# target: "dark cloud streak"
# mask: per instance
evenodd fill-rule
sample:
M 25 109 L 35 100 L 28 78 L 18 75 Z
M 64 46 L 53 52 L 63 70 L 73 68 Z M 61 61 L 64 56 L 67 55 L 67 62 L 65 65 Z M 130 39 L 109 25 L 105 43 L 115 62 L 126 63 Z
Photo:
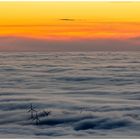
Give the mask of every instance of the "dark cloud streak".
M 60 19 L 58 20 L 69 21 L 75 21 L 75 19 L 63 18 L 64 19 Z

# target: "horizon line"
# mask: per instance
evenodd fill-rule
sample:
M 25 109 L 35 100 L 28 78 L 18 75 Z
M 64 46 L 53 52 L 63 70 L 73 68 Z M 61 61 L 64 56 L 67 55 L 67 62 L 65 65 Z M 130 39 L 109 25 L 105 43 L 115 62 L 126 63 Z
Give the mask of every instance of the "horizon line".
M 140 2 L 140 0 L 0 0 L 0 2 L 132 2 L 132 3 L 136 2 Z
M 8 25 L 4 24 L 6 25 L 2 24 L 1 23 L 0 27 L 34 27 L 47 26 L 53 26 L 50 24 L 6 24 Z M 118 22 L 114 21 L 100 21 L 98 22 L 91 22 L 94 23 L 116 23 L 114 24 L 119 23 L 123 24 L 121 23 L 126 24 L 126 23 L 129 24 L 140 24 L 139 20 L 138 22 L 134 21 L 118 21 L 120 22 L 116 21 Z M 64 20 L 62 19 L 54 19 L 57 20 Z M 76 20 L 75 18 L 74 20 Z

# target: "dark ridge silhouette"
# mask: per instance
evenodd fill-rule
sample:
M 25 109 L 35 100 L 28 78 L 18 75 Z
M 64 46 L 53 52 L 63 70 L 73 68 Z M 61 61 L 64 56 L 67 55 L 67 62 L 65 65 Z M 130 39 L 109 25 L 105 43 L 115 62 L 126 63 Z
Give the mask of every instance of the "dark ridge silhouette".
M 79 121 L 76 125 L 75 124 L 74 130 L 78 131 L 81 130 L 96 129 L 114 129 L 118 128 L 125 127 L 131 124 L 130 120 L 126 119 L 119 119 L 103 118 L 98 118 L 96 119 L 88 119 Z

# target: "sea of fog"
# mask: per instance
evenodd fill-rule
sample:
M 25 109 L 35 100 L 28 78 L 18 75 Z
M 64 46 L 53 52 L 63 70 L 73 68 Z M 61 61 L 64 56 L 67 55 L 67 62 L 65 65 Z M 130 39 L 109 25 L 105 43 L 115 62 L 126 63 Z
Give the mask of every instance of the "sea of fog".
M 140 52 L 91 52 L 87 53 L 81 52 L 64 52 L 62 53 L 0 53 L 0 138 L 139 138 L 140 136 Z M 33 114 L 31 115 L 30 109 L 34 110 Z

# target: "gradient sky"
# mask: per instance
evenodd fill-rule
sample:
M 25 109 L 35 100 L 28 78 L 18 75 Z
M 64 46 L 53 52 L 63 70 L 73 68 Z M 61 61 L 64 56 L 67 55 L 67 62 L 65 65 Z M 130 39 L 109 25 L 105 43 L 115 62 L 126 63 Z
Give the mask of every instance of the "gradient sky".
M 0 2 L 0 51 L 7 51 L 11 50 L 20 51 L 32 50 L 33 51 L 46 50 L 66 51 L 64 50 L 73 51 L 77 51 L 82 50 L 86 51 L 91 50 L 140 50 L 140 2 Z

